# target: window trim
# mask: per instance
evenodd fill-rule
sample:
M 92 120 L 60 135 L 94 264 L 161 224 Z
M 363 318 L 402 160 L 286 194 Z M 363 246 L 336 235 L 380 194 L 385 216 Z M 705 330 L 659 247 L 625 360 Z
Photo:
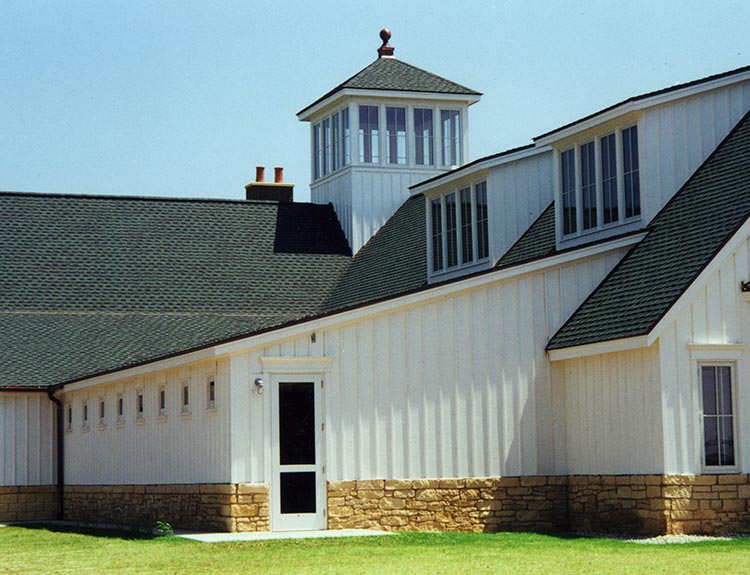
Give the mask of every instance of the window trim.
M 430 277 L 442 276 L 456 271 L 469 269 L 486 264 L 492 260 L 492 224 L 489 212 L 489 195 L 487 191 L 487 177 L 462 182 L 438 194 L 426 197 L 427 209 L 427 245 L 428 269 Z M 471 210 L 470 208 L 472 247 L 472 260 L 464 262 L 463 257 L 464 228 L 462 204 L 461 200 L 462 192 L 468 188 L 470 192 Z M 485 193 L 487 200 L 487 256 L 478 258 L 481 251 L 479 243 L 480 238 L 477 196 L 477 187 L 485 185 Z M 452 195 L 455 197 L 456 207 L 456 264 L 448 266 L 448 246 L 447 197 Z M 441 241 L 441 255 L 442 268 L 435 269 L 433 210 L 436 205 L 440 205 L 441 225 L 440 237 Z
M 699 408 L 698 419 L 700 442 L 700 460 L 702 472 L 718 474 L 725 473 L 738 473 L 741 467 L 740 462 L 740 451 L 739 446 L 740 438 L 738 434 L 739 427 L 738 423 L 737 384 L 738 360 L 714 359 L 698 359 L 694 361 L 696 383 L 695 388 L 698 394 L 698 404 Z M 730 386 L 732 397 L 731 403 L 734 461 L 734 465 L 706 465 L 704 417 L 702 383 L 702 367 L 730 367 Z
M 565 242 L 640 221 L 643 213 L 642 204 L 641 169 L 643 164 L 641 138 L 642 129 L 638 120 L 633 120 L 614 126 L 609 124 L 595 132 L 589 131 L 583 132 L 575 139 L 568 140 L 555 151 L 555 164 L 557 188 L 556 195 L 556 225 L 558 242 Z M 638 167 L 635 171 L 638 175 L 639 204 L 640 212 L 627 218 L 625 206 L 625 185 L 623 132 L 636 128 L 636 145 L 638 149 Z M 615 183 L 617 187 L 617 220 L 604 223 L 604 185 L 602 159 L 602 142 L 613 134 L 615 138 Z M 590 143 L 594 144 L 594 158 L 595 188 L 594 192 L 596 216 L 596 225 L 584 229 L 584 213 L 582 171 L 582 147 Z M 573 231 L 565 233 L 565 217 L 563 207 L 563 154 L 572 151 L 574 159 L 573 180 L 575 218 Z

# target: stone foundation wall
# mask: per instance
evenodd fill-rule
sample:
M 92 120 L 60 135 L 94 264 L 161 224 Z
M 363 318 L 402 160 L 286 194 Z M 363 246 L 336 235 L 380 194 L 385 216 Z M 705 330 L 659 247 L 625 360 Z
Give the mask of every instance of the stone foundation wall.
M 76 486 L 64 486 L 64 509 L 66 519 L 93 522 L 135 525 L 150 525 L 157 520 L 166 521 L 176 528 L 235 532 L 240 531 L 269 531 L 269 492 L 267 484 L 184 484 L 180 485 Z
M 27 521 L 49 520 L 56 519 L 58 498 L 57 487 L 53 486 L 20 486 L 0 487 L 0 522 Z
M 504 531 L 553 531 L 566 528 L 567 477 L 511 477 L 501 478 L 390 480 L 368 480 L 328 482 L 328 529 L 431 530 L 487 532 Z
M 750 532 L 750 480 L 748 475 L 712 475 L 571 476 L 568 483 L 570 529 L 576 531 L 603 532 L 631 532 L 681 534 L 722 534 L 738 532 Z

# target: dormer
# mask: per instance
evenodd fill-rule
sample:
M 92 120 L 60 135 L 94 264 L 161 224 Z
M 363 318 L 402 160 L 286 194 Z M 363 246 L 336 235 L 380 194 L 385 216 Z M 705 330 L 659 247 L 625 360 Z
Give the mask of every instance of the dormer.
M 359 250 L 409 196 L 409 186 L 464 164 L 468 159 L 468 107 L 480 99 L 480 93 L 395 58 L 389 30 L 382 30 L 378 59 L 299 112 L 299 119 L 310 123 L 311 198 L 314 203 L 333 203 L 354 254 Z
M 750 67 L 740 69 L 631 98 L 534 139 L 536 146 L 550 146 L 553 150 L 553 179 L 556 210 L 557 249 L 569 248 L 644 228 L 706 159 L 750 107 Z

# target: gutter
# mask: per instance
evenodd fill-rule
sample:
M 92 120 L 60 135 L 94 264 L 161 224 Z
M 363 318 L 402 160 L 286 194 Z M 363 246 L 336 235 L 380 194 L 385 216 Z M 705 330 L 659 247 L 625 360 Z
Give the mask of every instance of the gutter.
M 56 415 L 57 431 L 56 435 L 57 445 L 57 489 L 58 499 L 56 516 L 58 520 L 64 520 L 64 514 L 63 498 L 64 494 L 64 411 L 62 401 L 53 395 L 63 386 L 47 387 L 47 396 L 56 405 Z

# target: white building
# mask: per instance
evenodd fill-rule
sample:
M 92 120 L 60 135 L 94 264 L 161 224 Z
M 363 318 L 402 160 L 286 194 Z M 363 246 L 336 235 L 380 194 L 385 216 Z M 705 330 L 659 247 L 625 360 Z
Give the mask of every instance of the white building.
M 232 530 L 275 530 L 356 527 L 396 529 L 623 529 L 662 532 L 724 532 L 750 529 L 750 420 L 750 354 L 750 68 L 744 68 L 629 99 L 533 139 L 533 144 L 468 162 L 468 111 L 481 94 L 395 59 L 386 35 L 377 60 L 299 113 L 311 125 L 312 204 L 291 203 L 291 185 L 255 178 L 244 201 L 2 193 L 0 199 L 2 255 L 0 344 L 0 520 L 53 517 L 135 522 L 163 519 L 178 526 Z

